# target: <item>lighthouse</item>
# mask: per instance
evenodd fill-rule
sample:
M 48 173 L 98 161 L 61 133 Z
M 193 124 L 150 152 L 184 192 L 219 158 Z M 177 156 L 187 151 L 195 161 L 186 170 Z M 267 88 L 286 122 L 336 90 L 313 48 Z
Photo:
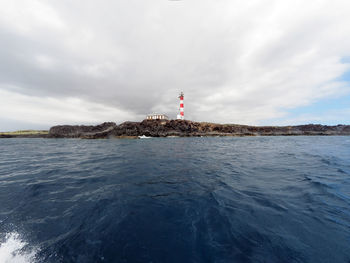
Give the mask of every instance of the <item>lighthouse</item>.
M 183 102 L 184 98 L 184 94 L 182 91 L 179 96 L 180 100 L 180 104 L 179 113 L 177 116 L 177 119 L 184 120 L 184 100 Z

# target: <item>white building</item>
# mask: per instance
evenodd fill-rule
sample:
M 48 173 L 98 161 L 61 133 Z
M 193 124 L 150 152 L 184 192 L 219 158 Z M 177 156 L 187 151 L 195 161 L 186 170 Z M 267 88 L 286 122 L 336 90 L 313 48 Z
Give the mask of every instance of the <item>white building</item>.
M 148 115 L 147 115 L 146 119 L 149 120 L 167 120 L 169 119 L 168 116 L 167 116 L 163 114 L 150 114 Z

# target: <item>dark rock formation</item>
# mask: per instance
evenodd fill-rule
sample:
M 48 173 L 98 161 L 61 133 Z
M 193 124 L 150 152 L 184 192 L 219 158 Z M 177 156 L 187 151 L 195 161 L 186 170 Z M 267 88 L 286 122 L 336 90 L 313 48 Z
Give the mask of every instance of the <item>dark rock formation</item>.
M 49 137 L 54 138 L 63 138 L 61 137 L 70 138 L 105 138 L 109 136 L 109 135 L 117 126 L 115 123 L 111 122 L 105 122 L 105 123 L 95 126 L 87 126 L 81 125 L 79 126 L 63 125 L 51 127 L 49 131 Z
M 47 138 L 50 136 L 47 134 L 0 134 L 0 139 L 3 138 Z
M 99 138 L 128 137 L 135 137 L 145 135 L 155 137 L 180 136 L 184 137 L 187 136 L 285 136 L 308 135 L 350 135 L 350 125 L 345 125 L 329 126 L 309 124 L 310 125 L 290 126 L 253 126 L 229 124 L 219 124 L 199 122 L 194 122 L 186 120 L 145 120 L 141 122 L 125 122 L 119 125 L 112 122 L 105 123 L 95 126 L 55 126 L 50 129 L 49 133 L 49 137 L 54 138 L 86 138 L 95 139 Z
M 15 136 L 4 134 L 0 134 L 0 138 L 12 138 Z

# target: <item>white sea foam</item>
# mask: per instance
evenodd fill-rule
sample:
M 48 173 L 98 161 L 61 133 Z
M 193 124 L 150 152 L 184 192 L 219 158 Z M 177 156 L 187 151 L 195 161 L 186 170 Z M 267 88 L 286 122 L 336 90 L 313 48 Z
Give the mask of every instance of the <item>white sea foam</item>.
M 0 244 L 0 262 L 3 263 L 34 263 L 36 251 L 38 250 L 34 249 L 28 252 L 25 248 L 27 244 L 27 242 L 23 241 L 18 233 L 14 232 L 15 233 L 8 233 L 5 238 L 4 242 Z

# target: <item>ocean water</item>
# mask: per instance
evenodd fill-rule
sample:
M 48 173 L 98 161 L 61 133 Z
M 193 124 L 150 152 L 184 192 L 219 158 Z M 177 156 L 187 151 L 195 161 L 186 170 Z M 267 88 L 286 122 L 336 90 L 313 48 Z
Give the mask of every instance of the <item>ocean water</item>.
M 350 262 L 350 137 L 225 137 L 221 138 L 158 138 L 135 140 L 25 139 L 0 139 L 0 262 L 85 262 L 321 262 Z

